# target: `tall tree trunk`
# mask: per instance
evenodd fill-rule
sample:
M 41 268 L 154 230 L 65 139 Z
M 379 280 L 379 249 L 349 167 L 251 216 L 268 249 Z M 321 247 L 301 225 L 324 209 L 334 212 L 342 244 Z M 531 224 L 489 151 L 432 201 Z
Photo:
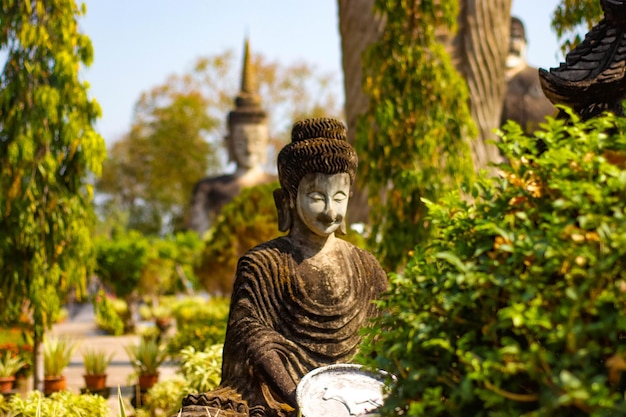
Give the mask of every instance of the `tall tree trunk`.
M 477 169 L 486 168 L 490 162 L 497 162 L 501 160 L 497 147 L 487 142 L 496 139 L 494 129 L 499 127 L 502 104 L 506 86 L 505 79 L 505 64 L 509 37 L 511 0 L 461 0 L 461 9 L 458 20 L 459 29 L 453 40 L 443 34 L 442 41 L 448 42 L 448 48 L 457 68 L 467 81 L 470 92 L 470 105 L 473 118 L 478 127 L 479 135 L 472 144 L 473 161 Z M 384 27 L 384 19 L 380 16 L 375 16 L 372 10 L 374 0 L 339 0 L 339 22 L 342 51 L 342 65 L 344 74 L 345 106 L 349 139 L 353 144 L 357 118 L 367 110 L 368 100 L 362 90 L 362 80 L 361 57 L 367 47 L 378 39 Z M 357 189 L 351 203 L 350 214 L 351 222 L 360 221 L 367 222 L 368 211 L 366 190 Z
M 486 168 L 490 162 L 500 162 L 501 157 L 496 146 L 487 142 L 497 139 L 494 130 L 499 127 L 506 85 L 505 74 L 505 62 L 509 46 L 510 16 L 511 0 L 462 0 L 458 21 L 458 32 L 449 46 L 449 51 L 457 69 L 466 80 L 470 94 L 470 107 L 473 118 L 478 128 L 478 138 L 472 142 L 472 149 L 474 164 L 477 169 Z
M 354 145 L 356 126 L 358 116 L 366 112 L 368 105 L 368 97 L 363 93 L 362 84 L 362 70 L 361 57 L 366 48 L 378 39 L 384 27 L 384 19 L 380 16 L 375 16 L 373 12 L 374 0 L 339 0 L 339 25 L 341 38 L 342 58 L 342 65 L 344 76 L 345 106 L 349 141 Z M 368 192 L 366 188 L 356 186 L 350 199 L 348 214 L 350 223 L 367 223 L 369 214 L 368 197 Z

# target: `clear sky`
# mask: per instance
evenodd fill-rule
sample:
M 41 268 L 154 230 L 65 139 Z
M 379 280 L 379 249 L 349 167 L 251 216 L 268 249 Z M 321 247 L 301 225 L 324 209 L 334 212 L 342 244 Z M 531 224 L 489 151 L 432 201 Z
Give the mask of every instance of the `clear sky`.
M 306 61 L 322 72 L 337 74 L 337 84 L 342 86 L 340 42 L 338 24 L 337 0 L 296 1 L 292 0 L 106 0 L 85 0 L 88 14 L 79 21 L 82 31 L 91 38 L 95 51 L 94 64 L 84 72 L 84 79 L 91 84 L 90 94 L 102 105 L 103 115 L 98 124 L 98 129 L 109 144 L 129 129 L 134 105 L 142 92 L 164 82 L 168 75 L 187 71 L 196 58 L 233 50 L 240 56 L 245 36 L 249 35 L 252 52 L 287 64 Z M 531 65 L 544 68 L 557 67 L 560 60 L 556 36 L 550 28 L 550 17 L 559 0 L 513 0 L 512 13 L 525 23 L 528 42 L 528 60 Z

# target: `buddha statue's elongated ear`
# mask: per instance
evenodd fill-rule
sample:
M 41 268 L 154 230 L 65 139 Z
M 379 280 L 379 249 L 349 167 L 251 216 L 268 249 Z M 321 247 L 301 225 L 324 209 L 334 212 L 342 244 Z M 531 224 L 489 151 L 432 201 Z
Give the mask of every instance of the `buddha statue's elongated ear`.
M 274 189 L 273 194 L 274 200 L 277 211 L 278 217 L 278 227 L 281 232 L 286 232 L 291 228 L 293 219 L 291 217 L 290 201 L 288 194 L 284 188 Z

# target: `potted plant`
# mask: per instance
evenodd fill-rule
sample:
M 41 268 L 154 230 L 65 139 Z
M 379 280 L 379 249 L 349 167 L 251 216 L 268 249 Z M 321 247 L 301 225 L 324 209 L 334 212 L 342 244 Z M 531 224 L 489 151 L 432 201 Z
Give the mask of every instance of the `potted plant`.
M 9 392 L 13 389 L 13 385 L 16 378 L 15 375 L 21 368 L 27 364 L 21 357 L 12 355 L 7 353 L 2 357 L 0 357 L 0 393 L 4 393 Z
M 49 337 L 44 340 L 43 345 L 44 369 L 44 394 L 48 395 L 54 392 L 60 391 L 66 388 L 66 382 L 65 377 L 62 373 L 65 368 L 69 365 L 72 355 L 77 347 L 75 343 L 66 338 L 59 338 Z
M 82 353 L 83 362 L 85 371 L 83 377 L 85 381 L 86 390 L 90 392 L 97 392 L 106 388 L 106 381 L 107 375 L 106 371 L 112 359 L 113 355 L 93 348 L 94 349 L 85 349 Z
M 167 359 L 167 354 L 163 346 L 159 345 L 154 337 L 149 339 L 141 338 L 138 345 L 131 345 L 125 346 L 125 349 L 135 372 L 138 376 L 140 389 L 144 392 L 153 386 L 158 380 L 159 373 L 157 368 Z
M 172 317 L 172 313 L 171 308 L 161 304 L 153 308 L 152 313 L 155 320 L 155 323 L 160 332 L 165 332 L 171 325 Z

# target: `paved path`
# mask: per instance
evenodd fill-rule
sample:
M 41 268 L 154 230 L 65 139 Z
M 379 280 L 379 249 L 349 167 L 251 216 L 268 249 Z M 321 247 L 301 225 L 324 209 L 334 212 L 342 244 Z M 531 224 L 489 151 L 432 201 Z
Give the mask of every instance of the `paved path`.
M 112 361 L 107 371 L 107 386 L 112 388 L 108 402 L 112 411 L 111 416 L 118 416 L 117 386 L 120 385 L 124 397 L 128 405 L 133 394 L 133 386 L 135 382 L 131 379 L 133 371 L 128 359 L 124 346 L 138 343 L 139 339 L 138 335 L 116 336 L 107 336 L 96 327 L 91 304 L 87 303 L 76 307 L 73 316 L 68 318 L 65 322 L 55 325 L 50 334 L 58 336 L 70 337 L 77 342 L 78 346 L 67 369 L 64 373 L 66 377 L 68 389 L 80 394 L 80 389 L 84 387 L 83 373 L 84 369 L 81 351 L 86 348 L 96 348 L 113 355 Z M 172 364 L 165 364 L 160 367 L 160 379 L 166 378 L 175 373 L 176 369 Z

